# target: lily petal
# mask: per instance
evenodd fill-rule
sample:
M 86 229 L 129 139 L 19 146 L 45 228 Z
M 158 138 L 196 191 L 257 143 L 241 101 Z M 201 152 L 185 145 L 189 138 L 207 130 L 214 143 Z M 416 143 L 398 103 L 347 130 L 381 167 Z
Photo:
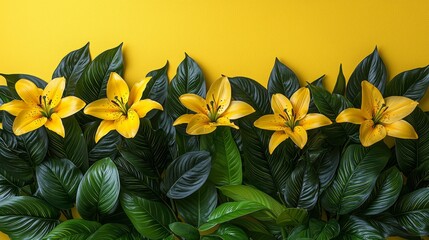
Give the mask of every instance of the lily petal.
M 189 123 L 192 118 L 195 114 L 184 114 L 180 116 L 173 122 L 173 126 L 180 125 L 180 124 Z
M 350 108 L 343 110 L 337 117 L 335 121 L 338 123 L 348 122 L 351 123 L 358 124 L 362 124 L 366 119 L 367 121 L 366 115 L 361 109 L 353 108 Z M 372 117 L 368 118 L 371 119 Z
M 128 102 L 128 105 L 131 106 L 135 103 L 141 100 L 143 93 L 146 87 L 148 82 L 150 81 L 151 77 L 148 77 L 134 84 L 131 90 Z
M 206 100 L 206 102 L 210 107 L 212 100 L 214 105 L 214 109 L 218 109 L 217 113 L 220 115 L 225 112 L 229 105 L 230 105 L 231 99 L 231 87 L 229 81 L 227 77 L 221 77 L 213 83 L 207 93 Z
M 415 101 L 405 97 L 399 96 L 390 96 L 392 97 L 387 97 L 385 100 L 387 109 L 386 110 L 383 114 L 381 120 L 379 120 L 383 123 L 391 124 L 392 123 L 402 119 L 412 113 L 418 104 L 419 103 Z
M 123 78 L 118 74 L 115 72 L 111 72 L 108 80 L 106 90 L 107 98 L 112 101 L 112 100 L 116 100 L 116 98 L 117 98 L 124 103 L 128 102 L 129 98 L 129 88 L 127 84 Z
M 115 120 L 119 118 L 119 117 L 123 115 L 123 113 L 119 107 L 106 98 L 104 98 L 95 101 L 89 104 L 85 107 L 84 112 L 85 114 L 94 116 L 101 119 L 108 120 Z
M 99 127 L 97 129 L 95 136 L 95 143 L 98 143 L 99 140 L 111 131 L 114 130 L 115 130 L 115 121 L 111 120 L 102 120 L 100 123 Z
M 26 103 L 32 105 L 39 104 L 39 98 L 42 94 L 43 90 L 37 87 L 33 82 L 26 79 L 21 79 L 16 82 L 15 87 L 16 90 L 21 99 Z
M 273 94 L 271 98 L 271 107 L 273 111 L 276 115 L 280 114 L 285 117 L 289 118 L 288 116 L 293 116 L 293 107 L 291 103 L 287 97 L 282 94 L 278 94 Z
M 4 104 L 0 106 L 0 111 L 3 110 L 8 112 L 14 116 L 16 116 L 23 110 L 30 109 L 31 107 L 23 101 L 21 100 L 12 100 L 12 101 L 5 103 Z
M 127 114 L 127 116 L 123 115 L 119 119 L 115 120 L 115 128 L 120 134 L 126 138 L 133 138 L 137 133 L 139 128 L 140 120 L 138 115 L 135 111 L 130 109 Z
M 32 131 L 41 127 L 46 123 L 47 119 L 47 118 L 42 115 L 40 109 L 36 107 L 28 110 L 23 110 L 15 119 L 12 127 L 14 134 L 18 136 Z
M 191 135 L 199 135 L 208 134 L 214 131 L 215 131 L 216 127 L 212 125 L 208 116 L 203 114 L 195 114 L 194 116 L 189 123 L 187 127 L 186 132 Z
M 269 153 L 272 154 L 277 147 L 279 145 L 284 141 L 290 137 L 283 131 L 277 131 L 273 133 L 270 139 L 269 146 Z
M 134 110 L 138 115 L 140 119 L 141 118 L 145 117 L 148 112 L 154 109 L 163 110 L 163 109 L 162 105 L 157 102 L 150 99 L 143 99 L 145 100 L 140 100 L 132 105 L 130 109 Z
M 45 127 L 61 136 L 62 137 L 64 138 L 65 136 L 65 130 L 60 117 L 58 114 L 54 113 L 50 116 L 50 119 L 47 119 L 46 124 L 45 122 Z
M 50 81 L 47 85 L 43 91 L 42 96 L 42 97 L 46 97 L 46 103 L 48 103 L 51 107 L 52 108 L 56 107 L 60 102 L 62 98 L 63 92 L 65 88 L 65 81 L 66 81 L 64 77 L 59 77 L 61 78 L 56 78 Z
M 68 97 L 64 97 L 56 108 L 55 111 L 58 115 L 61 118 L 65 118 L 72 115 L 81 110 L 85 106 L 85 102 L 78 98 L 74 96 L 66 96 Z
M 200 96 L 195 94 L 184 94 L 179 97 L 180 102 L 187 108 L 195 113 L 208 114 L 208 110 L 206 102 L 206 100 Z
M 362 145 L 366 147 L 368 147 L 381 140 L 386 137 L 386 130 L 384 126 L 380 124 L 375 125 L 374 127 L 374 122 L 371 120 L 366 120 L 361 124 L 360 129 L 360 140 Z
M 260 117 L 254 122 L 254 126 L 261 129 L 278 131 L 282 131 L 286 128 L 285 121 L 285 120 L 278 115 L 273 114 L 269 114 Z
M 386 130 L 388 136 L 390 136 L 403 139 L 417 139 L 418 135 L 412 125 L 407 122 L 404 120 L 400 120 L 390 124 L 384 124 L 384 126 Z
M 231 127 L 237 129 L 239 129 L 239 127 L 229 120 L 229 119 L 225 117 L 221 117 L 216 120 L 216 123 L 213 123 L 214 126 L 226 126 Z
M 304 147 L 308 139 L 307 133 L 305 129 L 301 126 L 295 126 L 293 130 L 293 132 L 290 128 L 286 128 L 285 131 L 296 145 L 301 149 Z
M 246 116 L 254 112 L 256 112 L 255 111 L 252 106 L 245 102 L 241 101 L 231 101 L 230 105 L 229 106 L 226 110 L 221 116 L 222 117 L 226 117 L 233 120 Z
M 322 114 L 316 113 L 310 113 L 306 115 L 305 116 L 305 117 L 299 121 L 299 125 L 303 127 L 306 130 L 308 130 L 332 124 L 332 121 L 328 118 Z
M 292 104 L 294 111 L 296 121 L 297 120 L 301 120 L 307 114 L 309 106 L 310 100 L 310 93 L 309 89 L 305 87 L 302 87 L 296 91 L 291 97 L 290 101 Z
M 361 108 L 366 119 L 371 119 L 373 115 L 377 113 L 377 112 L 385 103 L 384 99 L 380 91 L 373 85 L 367 81 L 363 81 L 361 82 L 362 90 L 362 99 Z

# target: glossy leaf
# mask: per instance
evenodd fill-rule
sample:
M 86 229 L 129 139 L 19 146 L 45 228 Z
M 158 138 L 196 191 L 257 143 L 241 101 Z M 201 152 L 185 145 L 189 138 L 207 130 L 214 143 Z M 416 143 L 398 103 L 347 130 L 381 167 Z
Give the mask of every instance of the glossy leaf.
M 152 163 L 143 159 L 132 152 L 133 151 L 122 150 L 123 149 L 119 150 L 120 154 L 124 160 L 143 175 L 148 177 L 151 178 L 156 178 L 158 177 L 156 171 L 156 170 L 152 165 Z
M 169 227 L 172 232 L 176 235 L 184 239 L 188 240 L 199 240 L 200 238 L 200 234 L 198 230 L 196 228 L 189 224 L 180 222 L 176 222 L 169 224 Z
M 267 114 L 271 112 L 270 105 L 270 99 L 267 91 L 261 84 L 254 80 L 249 78 L 243 77 L 234 77 L 229 79 L 232 90 L 232 98 L 235 100 L 243 101 L 251 105 L 255 109 L 255 113 L 249 116 L 258 117 Z
M 113 158 L 117 155 L 118 151 L 117 146 L 120 146 L 121 141 L 121 137 L 118 132 L 114 131 L 110 132 L 99 140 L 98 143 L 95 143 L 95 134 L 99 124 L 99 122 L 93 122 L 86 124 L 83 128 L 84 133 L 84 137 L 88 145 L 87 147 L 88 151 L 88 160 L 90 164 L 100 159 L 108 157 Z
M 36 169 L 36 175 L 40 193 L 46 201 L 56 208 L 63 209 L 68 209 L 72 208 L 75 202 L 78 186 L 83 176 L 79 169 L 70 161 L 66 159 L 52 159 L 52 158 L 39 165 Z
M 429 188 L 425 187 L 427 188 L 422 188 L 402 196 L 396 203 L 393 209 L 393 213 L 400 225 L 412 234 L 417 235 L 423 236 L 429 234 L 429 222 L 426 220 L 429 219 Z
M 273 235 L 267 228 L 263 223 L 248 215 L 243 217 L 232 220 L 230 223 L 240 227 L 240 228 L 245 229 L 249 236 L 255 239 L 273 240 L 275 239 Z
M 88 169 L 79 185 L 76 202 L 76 206 L 79 213 L 84 219 L 91 220 L 95 219 L 99 216 L 107 215 L 113 213 L 117 206 L 120 189 L 120 183 L 118 170 L 113 162 L 110 158 L 105 158 L 96 162 Z
M 402 188 L 403 183 L 403 179 L 401 173 L 395 166 L 381 173 L 371 194 L 367 200 L 361 208 L 363 209 L 363 214 L 368 215 L 375 215 L 383 212 L 390 208 L 394 204 L 398 198 Z
M 333 92 L 335 94 L 344 95 L 346 87 L 346 81 L 343 72 L 342 68 L 342 64 L 340 64 L 339 72 L 337 78 L 336 83 L 334 87 Z
M 178 149 L 176 141 L 176 129 L 173 125 L 173 119 L 169 116 L 167 112 L 163 111 L 158 111 L 158 112 L 152 119 L 151 117 L 152 128 L 155 130 L 162 130 L 165 134 L 167 140 L 169 152 L 170 152 L 171 158 L 175 158 L 178 157 Z
M 148 83 L 142 97 L 144 99 L 148 98 L 154 100 L 163 105 L 165 103 L 168 93 L 168 86 L 169 82 L 168 75 L 168 66 L 169 68 L 168 62 L 167 62 L 164 67 L 161 68 L 150 72 L 145 76 L 150 77 L 151 77 L 151 79 Z
M 351 215 L 345 223 L 341 224 L 341 231 L 340 236 L 339 234 L 340 239 L 349 240 L 362 239 L 381 240 L 385 239 L 382 235 L 379 230 L 376 229 L 372 226 L 366 221 L 356 216 Z
M 34 166 L 38 165 L 44 160 L 46 155 L 48 151 L 48 139 L 47 134 L 45 128 L 40 128 L 36 130 L 22 135 L 17 137 L 18 143 L 23 151 L 19 154 L 21 158 L 26 160 Z
M 190 110 L 184 107 L 179 100 L 180 96 L 186 93 L 191 93 L 199 95 L 205 98 L 206 90 L 205 79 L 203 74 L 200 68 L 196 62 L 192 58 L 185 54 L 185 59 L 178 65 L 176 76 L 172 80 L 168 90 L 168 95 L 166 105 L 166 110 L 174 120 L 175 119 L 184 114 L 190 113 Z
M 333 149 L 329 149 L 318 158 L 313 166 L 315 167 L 316 171 L 318 174 L 320 191 L 323 192 L 330 184 L 334 178 L 336 174 L 340 159 L 340 149 L 338 148 L 331 148 Z
M 192 152 L 186 153 L 176 159 L 167 167 L 166 172 L 166 176 L 163 182 L 162 188 L 168 197 L 174 199 L 182 199 L 190 195 L 196 191 L 204 184 L 208 177 L 210 172 L 211 164 L 211 158 L 209 153 L 205 151 L 200 151 L 198 152 Z
M 284 95 L 289 98 L 290 98 L 295 91 L 299 89 L 300 86 L 298 78 L 292 70 L 282 63 L 276 57 L 275 63 L 270 75 L 267 88 L 268 90 L 269 96 L 271 96 L 275 93 L 280 93 Z
M 375 185 L 378 176 L 387 163 L 390 156 L 390 150 L 382 143 L 366 148 L 360 145 L 351 145 L 347 147 L 340 161 L 340 165 L 338 169 L 337 174 L 333 182 L 326 190 L 322 196 L 322 205 L 328 212 L 344 215 L 356 209 L 364 203 L 371 193 Z
M 74 94 L 77 81 L 81 78 L 81 76 L 85 69 L 88 65 L 90 63 L 91 59 L 89 51 L 89 41 L 86 45 L 79 49 L 73 51 L 67 54 L 60 62 L 53 74 L 52 79 L 59 77 L 64 77 L 66 80 L 66 86 L 64 92 L 64 96 L 73 96 Z
M 1 174 L 0 175 L 0 202 L 7 198 L 11 197 L 16 196 L 19 194 L 19 187 L 15 184 L 14 184 L 12 180 L 9 179 Z
M 423 187 L 429 187 L 429 161 L 425 161 L 416 168 L 411 172 L 408 174 L 407 185 L 411 189 L 417 189 Z
M 129 229 L 126 225 L 114 223 L 109 223 L 102 225 L 99 229 L 86 239 L 88 240 L 109 239 L 129 239 L 127 235 L 129 235 Z
M 211 182 L 207 181 L 204 185 L 195 192 L 186 198 L 180 199 L 175 200 L 176 207 L 179 215 L 182 218 L 188 223 L 198 227 L 207 222 L 209 216 L 217 206 L 218 198 L 217 190 Z
M 170 211 L 167 206 L 160 202 L 151 201 L 146 199 L 124 193 L 121 196 L 121 204 L 125 212 L 135 227 L 142 236 L 152 239 L 160 239 L 165 238 L 171 234 L 171 232 L 168 227 L 169 224 L 175 222 L 174 216 Z
M 416 101 L 420 101 L 423 97 L 429 85 L 429 66 L 425 66 L 427 67 L 418 68 L 406 71 L 398 74 L 393 79 L 389 81 L 386 87 L 386 91 L 385 96 L 403 96 L 407 97 Z
M 14 99 L 15 98 L 11 91 L 10 90 L 7 86 L 0 86 L 0 103 L 5 103 L 10 101 Z
M 322 221 L 317 219 L 310 219 L 308 226 L 302 225 L 295 228 L 289 236 L 287 240 L 302 239 L 306 239 L 304 238 L 319 240 L 329 240 L 334 238 L 339 235 L 340 231 L 340 226 L 336 220 L 332 219 L 327 222 Z
M 284 227 L 297 226 L 302 224 L 307 220 L 308 216 L 307 210 L 299 208 L 287 208 L 282 212 L 276 220 L 276 223 L 280 226 Z
M 57 226 L 47 235 L 46 235 L 44 239 L 49 240 L 61 239 L 65 239 L 86 240 L 93 233 L 97 231 L 102 225 L 101 223 L 94 221 L 90 221 L 82 219 L 72 219 L 61 223 Z
M 387 73 L 386 68 L 383 61 L 379 55 L 377 47 L 373 52 L 362 60 L 355 69 L 350 77 L 347 85 L 346 96 L 356 107 L 360 107 L 361 97 L 361 81 L 366 80 L 373 85 L 379 89 L 382 94 L 384 93 L 386 83 L 387 79 Z
M 20 99 L 20 98 L 16 91 L 15 86 L 16 82 L 20 80 L 21 79 L 26 79 L 31 81 L 39 88 L 44 89 L 47 84 L 45 81 L 37 77 L 31 75 L 25 74 L 4 74 L 0 73 L 0 76 L 2 76 L 6 79 L 7 87 L 9 88 L 10 92 L 13 96 L 14 99 Z
M 59 211 L 54 208 L 44 201 L 30 196 L 20 196 L 18 197 L 11 197 L 0 202 L 0 231 L 6 233 L 13 239 L 40 239 L 45 235 L 51 231 L 54 227 L 60 223 L 59 220 L 60 215 Z
M 240 228 L 236 226 L 228 224 L 222 224 L 218 229 L 217 231 L 210 235 L 206 237 L 203 237 L 202 240 L 209 239 L 218 239 L 229 240 L 248 239 L 248 237 L 246 233 Z M 218 237 L 216 238 L 210 238 L 211 236 L 214 237 Z

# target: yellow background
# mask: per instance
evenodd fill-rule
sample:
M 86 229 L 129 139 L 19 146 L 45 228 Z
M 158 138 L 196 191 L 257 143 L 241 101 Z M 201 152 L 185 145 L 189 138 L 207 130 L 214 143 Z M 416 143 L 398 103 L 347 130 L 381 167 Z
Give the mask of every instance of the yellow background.
M 52 0 L 0 0 L 0 73 L 27 73 L 49 80 L 53 71 L 63 56 L 89 42 L 93 58 L 103 51 L 124 42 L 125 78 L 131 83 L 143 78 L 150 70 L 162 67 L 166 61 L 170 62 L 170 78 L 174 75 L 176 69 L 186 52 L 199 63 L 209 83 L 223 74 L 230 76 L 245 76 L 255 79 L 265 86 L 276 57 L 295 71 L 302 83 L 311 82 L 326 73 L 325 86 L 332 90 L 341 62 L 347 79 L 357 64 L 377 46 L 389 72 L 389 79 L 402 71 L 429 65 L 429 0 L 361 0 L 357 1 L 337 0 L 266 0 L 162 0 L 91 0 L 56 1 Z M 429 110 L 429 99 L 426 95 L 421 105 L 425 110 Z

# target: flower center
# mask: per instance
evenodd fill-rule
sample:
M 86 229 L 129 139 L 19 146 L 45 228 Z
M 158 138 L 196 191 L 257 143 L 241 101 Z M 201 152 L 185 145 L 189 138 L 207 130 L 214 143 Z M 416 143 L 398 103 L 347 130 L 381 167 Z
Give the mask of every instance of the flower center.
M 295 115 L 293 109 L 290 110 L 292 110 L 292 114 L 289 114 L 287 110 L 288 109 L 284 109 L 283 111 L 284 113 L 285 114 L 281 113 L 278 115 L 285 120 L 285 126 L 289 127 L 293 132 L 294 128 L 294 127 L 298 125 L 299 121 L 296 121 L 295 119 Z
M 115 96 L 114 100 L 111 100 L 111 102 L 117 106 L 122 112 L 125 115 L 127 115 L 129 108 L 128 104 L 127 103 L 122 97 L 120 98 L 117 96 Z
M 41 114 L 45 117 L 49 119 L 54 111 L 54 108 L 51 107 L 52 101 L 53 100 L 48 100 L 46 95 L 42 96 L 40 94 L 39 98 L 39 102 L 38 106 L 41 108 L 42 108 Z
M 219 110 L 224 106 L 218 103 L 217 103 L 215 98 L 213 94 L 212 96 L 212 101 L 211 99 L 210 104 L 206 104 L 206 106 L 208 110 L 208 116 L 211 121 L 215 123 L 219 116 Z
M 385 112 L 388 108 L 385 104 L 382 104 L 380 108 L 377 110 L 375 114 L 373 114 L 373 119 L 372 119 L 374 123 L 374 126 L 378 125 L 377 124 L 381 123 L 381 120 Z

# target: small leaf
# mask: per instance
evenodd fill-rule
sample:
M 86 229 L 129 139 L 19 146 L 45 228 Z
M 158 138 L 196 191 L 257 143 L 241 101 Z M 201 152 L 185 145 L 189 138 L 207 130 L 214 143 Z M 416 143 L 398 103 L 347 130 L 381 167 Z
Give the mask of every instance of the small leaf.
M 188 240 L 199 240 L 200 238 L 200 234 L 198 230 L 194 227 L 193 226 L 186 223 L 179 222 L 176 222 L 169 224 L 169 227 L 174 234 L 184 239 Z
M 420 101 L 426 92 L 429 85 L 429 66 L 409 70 L 401 73 L 397 75 L 390 81 L 388 83 L 386 87 L 386 92 L 385 96 L 403 96 L 407 97 L 416 101 Z
M 308 216 L 307 210 L 298 208 L 287 208 L 280 214 L 276 221 L 277 225 L 285 227 L 288 226 L 297 226 L 302 224 L 307 220 Z
M 337 77 L 337 80 L 333 90 L 333 93 L 341 95 L 344 95 L 346 87 L 346 83 L 342 68 L 342 64 L 340 64 L 339 73 Z
M 167 167 L 166 172 L 166 178 L 164 179 L 162 187 L 166 193 L 169 198 L 177 199 L 181 199 L 186 197 L 190 195 L 196 191 L 204 184 L 208 177 L 210 172 L 211 160 L 210 154 L 205 151 L 201 151 L 197 152 L 192 152 L 186 153 L 176 159 Z
M 280 93 L 284 95 L 289 98 L 290 98 L 295 91 L 299 89 L 300 85 L 297 77 L 294 72 L 276 58 L 275 63 L 269 78 L 268 85 L 267 89 L 270 97 L 276 93 Z

